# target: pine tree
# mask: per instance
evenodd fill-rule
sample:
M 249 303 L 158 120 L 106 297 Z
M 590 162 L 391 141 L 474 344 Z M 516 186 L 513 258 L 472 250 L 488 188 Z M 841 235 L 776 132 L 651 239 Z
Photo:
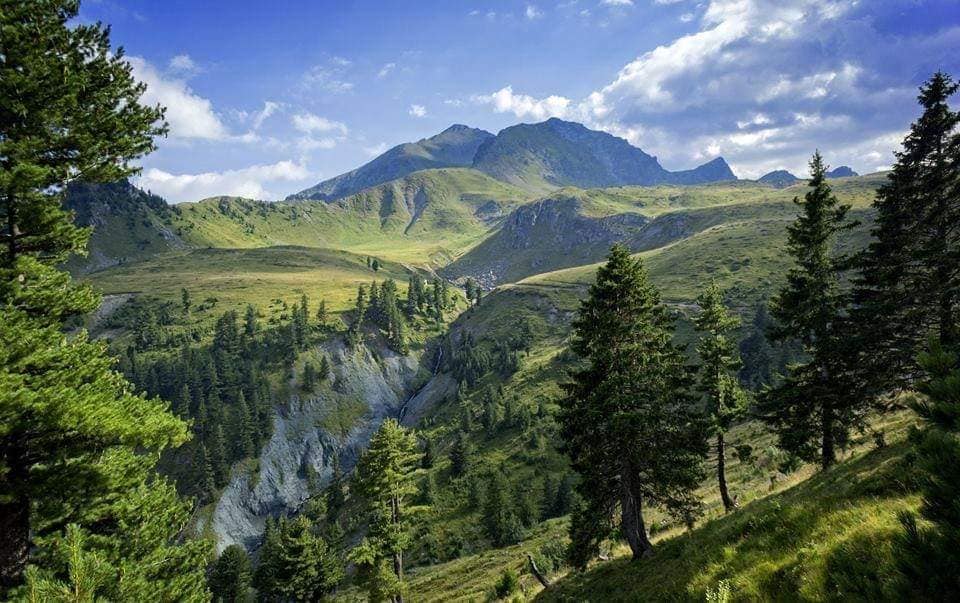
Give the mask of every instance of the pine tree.
M 711 430 L 714 434 L 717 458 L 717 476 L 721 500 L 727 513 L 738 505 L 728 492 L 725 469 L 726 460 L 725 435 L 735 421 L 743 417 L 746 409 L 746 397 L 737 379 L 737 372 L 741 365 L 736 343 L 731 334 L 740 326 L 740 320 L 735 316 L 731 316 L 723 302 L 722 293 L 714 282 L 698 298 L 700 313 L 694 322 L 699 335 L 697 350 L 701 362 L 698 373 L 698 389 L 706 401 Z
M 44 0 L 40 2 L 5 2 L 0 18 L 4 38 L 0 70 L 0 152 L 0 242 L 6 251 L 0 258 L 0 281 L 15 280 L 16 262 L 24 254 L 54 266 L 85 245 L 90 230 L 76 227 L 60 204 L 63 187 L 80 178 L 87 182 L 114 182 L 137 172 L 130 163 L 155 149 L 154 138 L 166 133 L 162 109 L 139 104 L 146 86 L 136 81 L 121 49 L 110 49 L 109 30 L 101 25 L 74 23 L 79 11 L 78 2 L 67 0 Z M 0 289 L 0 303 L 9 299 Z
M 485 495 L 481 509 L 482 523 L 485 533 L 495 547 L 502 547 L 520 542 L 524 535 L 523 525 L 516 511 L 514 493 L 503 470 L 499 469 L 491 472 L 485 485 Z
M 188 314 L 191 306 L 191 300 L 189 292 L 186 288 L 181 288 L 181 305 L 183 314 Z
M 837 449 L 846 445 L 851 429 L 861 424 L 865 410 L 865 400 L 854 393 L 849 370 L 851 356 L 846 318 L 847 297 L 840 288 L 840 278 L 847 259 L 833 252 L 837 233 L 853 226 L 846 217 L 849 207 L 839 204 L 826 179 L 826 167 L 818 151 L 810 162 L 811 177 L 805 198 L 793 200 L 801 208 L 796 220 L 788 229 L 788 250 L 797 263 L 787 274 L 787 282 L 772 302 L 772 313 L 777 322 L 771 336 L 778 340 L 800 340 L 809 359 L 805 364 L 793 366 L 784 382 L 762 396 L 758 407 L 761 417 L 776 430 L 781 448 L 798 457 L 811 460 L 819 457 L 822 468 L 828 468 L 835 462 Z
M 575 323 L 571 348 L 587 365 L 571 373 L 572 382 L 564 385 L 566 393 L 559 418 L 566 452 L 582 478 L 577 490 L 587 503 L 588 512 L 574 515 L 571 526 L 572 557 L 581 568 L 596 551 L 607 532 L 597 528 L 610 523 L 614 509 L 620 506 L 620 531 L 629 543 L 635 559 L 652 553 L 642 513 L 643 504 L 662 505 L 675 514 L 692 513 L 699 505 L 692 492 L 703 476 L 702 464 L 706 453 L 706 428 L 688 393 L 690 378 L 681 350 L 672 344 L 672 320 L 639 260 L 632 259 L 626 246 L 614 245 L 581 307 Z
M 318 305 L 316 315 L 316 319 L 319 329 L 326 329 L 328 326 L 328 321 L 329 319 L 325 300 L 321 299 Z
M 435 459 L 434 458 L 434 451 L 432 438 L 428 436 L 423 436 L 423 454 L 421 462 L 421 467 L 425 469 L 429 469 L 433 467 Z
M 449 455 L 451 463 L 451 472 L 454 477 L 459 477 L 465 475 L 469 471 L 472 461 L 473 449 L 465 432 L 459 431 L 456 436 L 450 451 Z
M 210 570 L 208 580 L 209 586 L 214 602 L 233 603 L 241 603 L 246 601 L 252 577 L 252 568 L 250 560 L 245 550 L 240 545 L 229 545 L 220 555 Z
M 417 493 L 416 472 L 420 455 L 415 437 L 392 419 L 387 419 L 372 438 L 368 449 L 358 462 L 356 472 L 356 488 L 368 504 L 370 519 L 370 530 L 368 536 L 351 554 L 351 558 L 359 565 L 376 572 L 375 580 L 369 580 L 372 590 L 382 590 L 381 562 L 388 558 L 392 561 L 393 579 L 387 589 L 395 602 L 403 603 L 403 551 L 409 547 L 411 540 L 410 510 L 404 503 Z
M 229 473 L 229 462 L 226 450 L 226 444 L 222 424 L 217 423 L 213 428 L 209 439 L 207 448 L 216 486 L 220 487 L 226 484 Z
M 317 375 L 318 379 L 322 382 L 327 380 L 330 376 L 330 365 L 327 356 L 321 356 L 320 366 Z
M 895 388 L 909 387 L 917 371 L 916 359 L 924 344 L 927 333 L 933 330 L 944 344 L 957 340 L 957 305 L 960 298 L 960 234 L 955 226 L 960 222 L 960 197 L 956 194 L 960 183 L 960 112 L 950 110 L 948 100 L 959 88 L 948 75 L 938 71 L 922 86 L 918 99 L 924 112 L 912 125 L 886 183 L 879 189 L 873 205 L 876 211 L 872 243 L 855 260 L 860 272 L 854 286 L 858 386 L 863 395 L 876 398 Z
M 307 519 L 302 516 L 293 520 L 280 519 L 279 523 L 266 527 L 264 544 L 261 550 L 261 560 L 255 576 L 255 584 L 261 596 L 271 599 L 286 601 L 320 601 L 335 588 L 343 576 L 343 570 L 338 558 L 323 539 L 314 534 Z
M 355 306 L 354 318 L 348 330 L 347 337 L 348 344 L 353 347 L 359 345 L 362 341 L 363 320 L 367 313 L 367 297 L 366 288 L 361 284 L 358 289 Z
M 928 351 L 920 355 L 918 363 L 925 375 L 918 388 L 925 397 L 912 405 L 926 425 L 925 429 L 911 434 L 917 455 L 922 497 L 920 515 L 928 524 L 920 525 L 913 514 L 903 512 L 900 517 L 906 531 L 895 547 L 900 571 L 900 586 L 902 599 L 941 601 L 958 600 L 960 593 L 960 509 L 957 502 L 960 498 L 960 357 L 955 346 L 945 347 L 937 337 L 931 337 Z
M 256 448 L 255 442 L 256 437 L 253 419 L 253 414 L 248 406 L 244 393 L 241 391 L 238 396 L 237 404 L 234 410 L 234 428 L 235 458 L 249 458 L 254 456 Z
M 252 305 L 248 304 L 245 311 L 244 322 L 244 335 L 249 340 L 253 339 L 256 335 L 259 329 L 256 308 Z

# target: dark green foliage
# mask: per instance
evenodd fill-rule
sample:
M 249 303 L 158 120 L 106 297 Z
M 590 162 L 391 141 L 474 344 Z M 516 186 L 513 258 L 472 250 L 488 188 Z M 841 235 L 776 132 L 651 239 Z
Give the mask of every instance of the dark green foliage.
M 638 558 L 652 552 L 641 512 L 644 505 L 662 505 L 676 515 L 693 513 L 699 505 L 692 492 L 703 477 L 702 463 L 706 453 L 706 428 L 688 392 L 691 379 L 681 350 L 672 344 L 673 321 L 639 260 L 632 259 L 626 246 L 613 246 L 606 264 L 601 267 L 575 322 L 572 349 L 586 364 L 571 373 L 559 419 L 565 448 L 582 479 L 577 489 L 585 501 L 585 512 L 574 513 L 571 524 L 572 556 L 581 566 L 593 554 L 606 534 L 601 528 L 611 522 L 615 508 L 620 507 L 620 530 Z
M 722 504 L 727 512 L 737 505 L 728 492 L 725 471 L 726 454 L 725 447 L 725 434 L 733 424 L 744 416 L 748 400 L 740 386 L 736 374 L 741 365 L 733 333 L 740 323 L 739 318 L 732 316 L 724 305 L 721 290 L 712 283 L 697 300 L 701 312 L 693 322 L 700 337 L 696 348 L 700 360 L 697 388 L 705 400 L 711 431 L 715 438 L 715 450 L 717 457 L 717 475 Z
M 501 575 L 494 588 L 494 592 L 497 598 L 501 599 L 505 599 L 516 592 L 520 590 L 519 578 L 515 571 L 507 568 Z
M 960 113 L 951 110 L 947 101 L 959 88 L 948 75 L 938 71 L 922 86 L 918 99 L 924 112 L 912 125 L 886 183 L 879 189 L 874 205 L 876 216 L 872 243 L 857 259 L 860 276 L 855 283 L 854 294 L 857 343 L 857 385 L 864 395 L 874 397 L 888 393 L 893 388 L 908 387 L 917 371 L 916 359 L 931 329 L 946 344 L 957 340 L 957 304 L 960 297 L 960 233 L 956 227 L 960 220 L 960 148 Z
M 84 246 L 90 231 L 76 227 L 61 206 L 61 188 L 78 178 L 90 182 L 112 182 L 133 174 L 137 169 L 129 163 L 154 150 L 154 137 L 166 133 L 162 109 L 139 104 L 146 85 L 136 81 L 122 51 L 110 47 L 109 30 L 101 25 L 72 22 L 78 14 L 79 2 L 67 0 L 6 1 L 0 14 L 0 27 L 3 31 L 0 52 L 0 150 L 0 242 L 6 250 L 0 262 L 6 281 L 19 255 L 29 255 L 51 264 L 59 263 Z
M 861 426 L 867 407 L 866 401 L 854 391 L 850 375 L 850 338 L 846 326 L 847 297 L 840 287 L 840 277 L 847 259 L 833 251 L 837 234 L 853 226 L 846 217 L 849 207 L 840 205 L 825 178 L 826 168 L 819 153 L 815 153 L 810 163 L 811 175 L 808 191 L 803 200 L 794 199 L 801 210 L 794 223 L 788 227 L 788 247 L 797 264 L 787 273 L 787 283 L 772 302 L 772 314 L 777 321 L 770 334 L 777 340 L 799 340 L 809 361 L 792 367 L 783 383 L 763 394 L 757 412 L 776 430 L 781 448 L 794 455 L 809 460 L 818 458 L 825 469 L 835 462 L 837 450 L 846 447 L 851 430 Z
M 368 536 L 350 553 L 350 559 L 360 567 L 372 599 L 377 600 L 383 597 L 401 597 L 404 589 L 403 578 L 403 551 L 409 548 L 412 538 L 411 509 L 407 503 L 417 494 L 416 472 L 420 459 L 416 438 L 392 419 L 387 419 L 373 437 L 368 448 L 357 464 L 355 487 L 366 503 L 369 522 Z M 392 566 L 392 575 L 384 569 L 388 563 Z
M 486 535 L 494 546 L 501 547 L 520 542 L 524 536 L 524 529 L 533 523 L 524 526 L 518 506 L 517 495 L 504 471 L 501 469 L 492 471 L 485 481 L 483 500 L 481 509 L 482 523 Z
M 459 477 L 464 475 L 469 471 L 474 453 L 473 447 L 466 433 L 460 430 L 457 434 L 450 450 L 451 474 L 455 477 Z
M 251 585 L 252 575 L 252 567 L 246 551 L 240 545 L 231 545 L 224 550 L 209 571 L 208 580 L 209 588 L 215 602 L 232 603 L 243 603 L 246 599 L 248 590 Z
M 315 534 L 306 518 L 302 516 L 293 520 L 282 518 L 277 522 L 268 522 L 260 555 L 260 563 L 255 573 L 254 584 L 260 595 L 268 600 L 320 601 L 334 589 L 343 577 L 342 562 L 324 540 Z
M 366 315 L 368 306 L 367 301 L 367 288 L 363 285 L 359 285 L 356 299 L 353 319 L 348 329 L 346 337 L 348 345 L 355 347 L 361 343 L 363 339 L 363 322 Z
M 926 428 L 911 435 L 915 445 L 923 499 L 919 515 L 930 524 L 920 525 L 912 514 L 901 515 L 906 532 L 896 545 L 900 564 L 902 596 L 916 600 L 957 600 L 960 595 L 960 487 L 960 357 L 955 348 L 946 348 L 935 338 L 931 338 L 930 349 L 919 356 L 918 364 L 926 376 L 918 388 L 925 397 L 912 406 L 925 422 Z

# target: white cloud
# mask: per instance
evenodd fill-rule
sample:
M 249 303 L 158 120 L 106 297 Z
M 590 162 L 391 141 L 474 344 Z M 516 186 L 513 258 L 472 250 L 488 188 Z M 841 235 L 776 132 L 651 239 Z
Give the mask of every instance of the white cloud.
M 331 120 L 308 112 L 304 112 L 293 115 L 292 122 L 294 127 L 298 130 L 305 133 L 326 132 L 337 132 L 345 136 L 348 132 L 347 126 L 341 122 Z
M 608 6 L 633 6 L 633 0 L 601 0 L 601 5 Z
M 170 126 L 170 136 L 174 138 L 218 140 L 228 139 L 229 133 L 219 115 L 215 112 L 211 101 L 194 93 L 182 79 L 167 79 L 159 73 L 156 68 L 141 57 L 132 56 L 127 59 L 132 67 L 134 77 L 148 86 L 141 100 L 148 105 L 159 104 L 167 108 L 166 119 Z
M 530 118 L 538 121 L 551 117 L 564 117 L 568 115 L 570 107 L 570 100 L 564 97 L 552 95 L 542 99 L 537 99 L 531 96 L 523 94 L 514 94 L 511 85 L 489 95 L 481 95 L 473 97 L 474 102 L 491 105 L 494 111 L 498 113 L 512 113 L 520 119 Z
M 391 62 L 384 64 L 380 70 L 377 75 L 378 78 L 383 78 L 387 76 L 391 71 L 395 69 L 397 63 Z
M 300 84 L 303 89 L 310 91 L 321 91 L 331 94 L 345 94 L 351 92 L 354 88 L 354 84 L 346 79 L 346 73 L 353 63 L 345 58 L 335 56 L 329 59 L 324 63 L 313 66 L 302 76 Z
M 422 105 L 416 104 L 412 104 L 409 109 L 408 114 L 411 116 L 418 118 L 422 118 L 426 116 L 427 112 L 426 108 Z
M 263 109 L 253 114 L 253 117 L 251 126 L 253 131 L 257 130 L 262 126 L 263 122 L 274 114 L 283 107 L 284 104 L 268 100 L 264 102 Z
M 188 54 L 180 54 L 171 58 L 168 64 L 168 71 L 172 73 L 180 75 L 184 77 L 190 77 L 197 74 L 201 71 L 200 67 L 196 63 Z
M 256 199 L 276 199 L 279 195 L 269 192 L 267 185 L 285 182 L 302 182 L 315 177 L 303 164 L 288 160 L 266 165 L 255 165 L 240 169 L 194 174 L 174 174 L 155 168 L 147 169 L 136 181 L 136 185 L 159 195 L 172 202 L 196 201 L 208 197 L 220 195 L 238 196 Z
M 528 4 L 525 9 L 525 15 L 528 20 L 534 20 L 543 16 L 543 12 L 534 5 Z

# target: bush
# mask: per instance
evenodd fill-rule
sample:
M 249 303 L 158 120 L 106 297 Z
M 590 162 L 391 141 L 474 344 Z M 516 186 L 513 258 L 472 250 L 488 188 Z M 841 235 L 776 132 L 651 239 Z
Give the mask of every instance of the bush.
M 507 569 L 502 573 L 500 578 L 495 587 L 495 594 L 498 599 L 503 599 L 518 591 L 519 589 L 519 577 L 513 570 Z

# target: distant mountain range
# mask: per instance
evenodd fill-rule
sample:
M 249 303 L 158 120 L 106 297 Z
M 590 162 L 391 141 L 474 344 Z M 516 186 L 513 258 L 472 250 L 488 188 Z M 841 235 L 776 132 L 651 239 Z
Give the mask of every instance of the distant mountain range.
M 728 164 L 720 157 L 694 169 L 675 172 L 666 171 L 654 157 L 631 145 L 625 140 L 604 132 L 589 129 L 581 124 L 553 118 L 544 122 L 508 127 L 495 136 L 485 131 L 456 124 L 437 135 L 417 142 L 398 145 L 366 164 L 350 172 L 325 181 L 289 197 L 290 201 L 313 199 L 329 201 L 346 197 L 363 189 L 401 177 L 418 170 L 441 167 L 471 167 L 497 179 L 536 192 L 545 192 L 563 186 L 587 188 L 633 185 L 679 184 L 698 184 L 736 179 Z
M 776 188 L 784 188 L 792 185 L 802 180 L 786 170 L 774 170 L 760 177 L 757 181 L 764 184 L 768 184 Z M 860 175 L 848 166 L 840 166 L 827 172 L 826 177 L 832 179 L 858 176 Z

